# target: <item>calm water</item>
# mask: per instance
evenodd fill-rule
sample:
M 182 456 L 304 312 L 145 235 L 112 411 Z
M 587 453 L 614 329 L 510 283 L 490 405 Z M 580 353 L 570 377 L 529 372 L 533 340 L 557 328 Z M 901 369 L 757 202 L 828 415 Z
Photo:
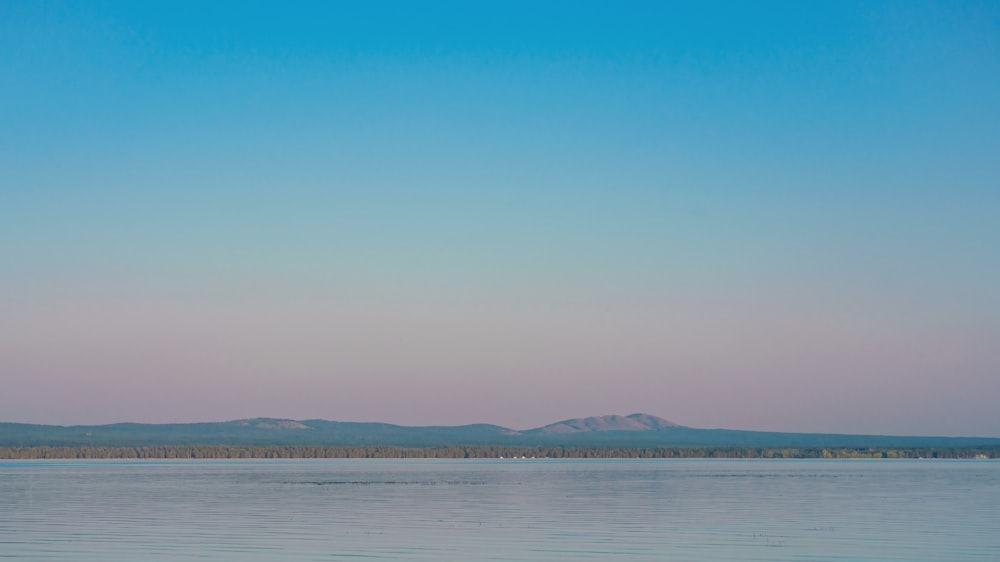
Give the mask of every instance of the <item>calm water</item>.
M 1000 560 L 1000 463 L 988 461 L 326 461 L 0 461 L 0 558 L 27 560 L 392 560 L 669 560 L 718 561 Z

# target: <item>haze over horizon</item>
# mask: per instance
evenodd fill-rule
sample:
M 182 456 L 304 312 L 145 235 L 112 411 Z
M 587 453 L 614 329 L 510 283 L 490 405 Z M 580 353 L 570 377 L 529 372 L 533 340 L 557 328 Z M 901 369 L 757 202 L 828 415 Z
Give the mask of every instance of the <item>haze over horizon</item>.
M 839 433 L 1000 436 L 1000 25 L 1000 5 L 993 2 L 544 3 L 464 3 L 28 2 L 0 2 L 0 421 L 69 425 L 123 422 L 193 422 L 265 417 L 435 425 L 490 423 L 521 430 L 576 417 L 645 412 L 691 427 Z

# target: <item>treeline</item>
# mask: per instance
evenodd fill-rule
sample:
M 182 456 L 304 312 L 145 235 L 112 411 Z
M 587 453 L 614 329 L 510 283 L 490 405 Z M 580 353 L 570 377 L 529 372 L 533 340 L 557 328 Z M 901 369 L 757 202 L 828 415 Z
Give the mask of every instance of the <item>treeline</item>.
M 640 448 L 543 446 L 539 447 L 477 446 L 449 446 L 425 448 L 408 448 L 392 446 L 324 446 L 302 445 L 268 446 L 183 445 L 177 446 L 123 447 L 0 447 L 0 459 L 501 459 L 620 459 L 627 458 L 650 459 L 956 459 L 1000 459 L 1000 446 L 962 447 L 865 448 L 764 448 L 742 447 L 670 447 Z

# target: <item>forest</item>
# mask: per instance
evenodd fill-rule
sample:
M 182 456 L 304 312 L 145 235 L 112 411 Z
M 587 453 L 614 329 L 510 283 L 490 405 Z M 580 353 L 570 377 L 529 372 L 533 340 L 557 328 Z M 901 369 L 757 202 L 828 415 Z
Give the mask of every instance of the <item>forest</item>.
M 287 445 L 260 446 L 195 445 L 120 447 L 94 446 L 68 447 L 0 447 L 0 459 L 317 459 L 632 459 L 995 459 L 1000 458 L 1000 446 L 881 448 L 877 447 L 801 448 L 713 447 L 568 447 L 558 446 L 516 447 L 483 445 L 426 447 Z

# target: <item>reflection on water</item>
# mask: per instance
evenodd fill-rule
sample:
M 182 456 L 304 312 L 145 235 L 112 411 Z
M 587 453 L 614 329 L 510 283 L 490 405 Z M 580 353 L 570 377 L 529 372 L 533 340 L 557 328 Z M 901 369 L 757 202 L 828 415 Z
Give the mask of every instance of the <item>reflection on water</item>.
M 544 461 L 387 461 L 311 460 L 301 461 L 0 461 L 0 557 L 24 560 L 370 560 L 691 560 L 844 561 L 895 560 L 1000 560 L 1000 463 L 987 461 Z

